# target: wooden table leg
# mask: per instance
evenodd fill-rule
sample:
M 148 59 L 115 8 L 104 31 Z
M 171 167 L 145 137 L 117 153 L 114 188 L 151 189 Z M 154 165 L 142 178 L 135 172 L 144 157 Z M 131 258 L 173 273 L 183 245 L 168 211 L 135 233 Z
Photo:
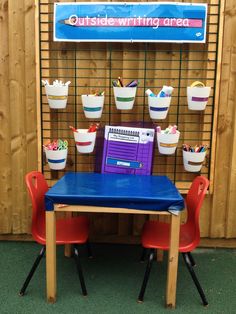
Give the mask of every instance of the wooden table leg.
M 55 212 L 53 211 L 46 211 L 46 278 L 47 298 L 48 302 L 53 303 L 56 301 L 56 237 L 55 216 Z
M 166 296 L 166 306 L 170 308 L 175 308 L 176 302 L 176 294 L 177 278 L 178 266 L 179 244 L 180 220 L 180 215 L 181 214 L 177 215 L 172 214 L 171 217 L 170 239 L 170 243 L 168 261 L 167 285 Z

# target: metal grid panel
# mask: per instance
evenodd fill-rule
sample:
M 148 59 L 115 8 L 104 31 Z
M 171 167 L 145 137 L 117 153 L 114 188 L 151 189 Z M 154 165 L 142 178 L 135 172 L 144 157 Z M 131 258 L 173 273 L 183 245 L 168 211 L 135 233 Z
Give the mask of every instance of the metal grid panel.
M 210 167 L 214 105 L 217 63 L 217 54 L 220 1 L 216 0 L 209 1 L 207 39 L 207 44 L 125 43 L 67 43 L 53 42 L 52 24 L 53 20 L 53 1 L 40 0 L 39 5 L 40 27 L 40 71 L 41 79 L 46 79 L 51 82 L 57 79 L 72 82 L 69 88 L 69 95 L 66 109 L 60 110 L 49 109 L 44 87 L 40 87 L 41 101 L 41 117 L 42 143 L 57 138 L 67 139 L 69 143 L 69 152 L 66 169 L 62 171 L 51 171 L 48 166 L 44 155 L 42 168 L 49 182 L 53 182 L 67 171 L 93 171 L 96 160 L 95 152 L 91 154 L 79 154 L 76 149 L 72 131 L 68 129 L 70 125 L 82 128 L 87 128 L 91 122 L 100 122 L 101 126 L 108 125 L 119 125 L 123 123 L 136 122 L 143 124 L 159 125 L 164 129 L 170 124 L 176 124 L 181 133 L 179 143 L 175 155 L 169 156 L 158 154 L 157 145 L 154 149 L 153 174 L 168 175 L 182 192 L 186 191 L 196 174 L 185 171 L 183 165 L 182 144 L 187 143 L 191 145 L 205 144 L 209 147 L 206 161 L 200 173 L 204 175 L 210 177 Z M 148 87 L 157 93 L 165 85 L 170 85 L 174 87 L 171 104 L 167 118 L 163 120 L 151 121 L 148 110 L 147 98 L 144 93 Z M 135 103 L 133 110 L 124 112 L 116 109 L 111 82 L 120 75 L 127 82 L 137 78 L 140 82 L 137 92 Z M 205 111 L 189 111 L 187 104 L 186 89 L 196 80 L 204 82 L 206 86 L 211 86 L 211 94 Z M 83 112 L 81 100 L 81 95 L 91 93 L 97 90 L 105 90 L 105 102 L 102 116 L 100 120 L 94 120 L 86 119 Z

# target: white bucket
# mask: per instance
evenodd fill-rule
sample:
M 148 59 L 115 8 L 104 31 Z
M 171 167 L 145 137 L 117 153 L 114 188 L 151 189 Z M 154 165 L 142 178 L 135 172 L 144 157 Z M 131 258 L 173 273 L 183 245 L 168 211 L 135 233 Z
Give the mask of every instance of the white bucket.
M 208 99 L 210 95 L 211 87 L 187 87 L 187 94 L 188 106 L 189 110 L 205 110 L 208 100 Z
M 188 152 L 183 150 L 183 157 L 184 167 L 186 171 L 193 172 L 199 172 L 201 169 L 205 158 L 206 152 Z
M 86 118 L 99 118 L 101 117 L 104 103 L 104 97 L 103 95 L 99 96 L 91 95 L 81 95 L 82 102 L 84 113 Z
M 114 94 L 116 106 L 117 109 L 122 110 L 128 110 L 132 109 L 134 104 L 137 88 L 138 87 L 113 87 Z
M 53 150 L 45 149 L 45 152 L 46 156 L 50 169 L 55 170 L 59 170 L 64 169 L 66 165 L 66 161 L 68 152 L 68 149 L 60 150 Z
M 89 153 L 93 152 L 95 144 L 96 136 L 96 132 L 88 132 L 88 130 L 86 129 L 77 129 L 77 132 L 74 132 L 74 137 L 78 153 Z
M 174 154 L 177 147 L 180 135 L 180 132 L 178 131 L 177 130 L 175 134 L 165 134 L 163 130 L 161 133 L 157 133 L 157 141 L 159 153 L 162 154 L 169 155 Z
M 66 108 L 68 93 L 68 85 L 63 86 L 45 85 L 45 89 L 48 101 L 49 107 L 53 109 L 62 109 Z
M 171 97 L 156 97 L 148 96 L 149 113 L 152 120 L 153 119 L 165 119 L 167 115 L 171 101 Z

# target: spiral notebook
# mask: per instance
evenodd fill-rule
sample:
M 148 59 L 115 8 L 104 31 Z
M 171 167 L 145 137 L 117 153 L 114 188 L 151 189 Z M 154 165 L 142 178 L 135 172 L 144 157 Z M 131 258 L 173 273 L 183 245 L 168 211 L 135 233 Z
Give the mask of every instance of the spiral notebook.
M 105 126 L 104 142 L 102 164 L 101 173 L 118 173 L 129 174 L 150 175 L 152 170 L 153 147 L 154 141 L 154 129 L 148 128 L 138 128 L 118 126 L 117 127 L 111 126 Z

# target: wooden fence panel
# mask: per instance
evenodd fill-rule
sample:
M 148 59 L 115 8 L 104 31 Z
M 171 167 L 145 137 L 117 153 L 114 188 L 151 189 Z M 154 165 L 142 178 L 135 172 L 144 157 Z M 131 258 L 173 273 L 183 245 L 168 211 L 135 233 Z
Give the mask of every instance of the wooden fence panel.
M 21 234 L 30 232 L 31 207 L 25 186 L 24 177 L 27 172 L 36 168 L 40 162 L 40 155 L 38 149 L 42 145 L 37 139 L 37 122 L 41 118 L 37 115 L 36 100 L 39 94 L 39 84 L 35 80 L 39 79 L 35 64 L 35 48 L 38 44 L 35 32 L 35 5 L 39 1 L 31 0 L 18 1 L 8 0 L 0 0 L 0 37 L 1 41 L 0 50 L 0 144 L 2 148 L 0 158 L 0 234 Z M 207 196 L 201 215 L 201 236 L 208 238 L 236 238 L 236 215 L 235 211 L 236 179 L 235 163 L 236 157 L 236 113 L 235 109 L 236 75 L 235 34 L 236 18 L 234 0 L 221 1 L 221 22 L 225 16 L 224 33 L 222 25 L 219 32 L 213 15 L 210 21 L 212 33 L 209 37 L 209 47 L 212 52 L 208 54 L 207 70 L 214 66 L 216 44 L 214 43 L 217 32 L 223 39 L 222 62 L 221 72 L 220 89 L 215 100 L 219 107 L 214 109 L 214 118 L 217 123 L 213 127 L 213 145 L 216 145 L 216 155 L 212 162 L 211 178 L 215 180 L 213 194 Z M 108 77 L 110 66 L 116 78 L 121 73 L 125 76 L 143 76 L 144 61 L 139 63 L 136 59 L 145 60 L 143 53 L 122 50 L 113 53 L 121 62 L 120 67 L 127 69 L 122 72 L 116 68 L 117 64 L 110 64 L 111 60 L 109 48 L 103 58 L 91 50 L 89 54 L 90 58 L 99 59 L 87 76 L 91 80 L 85 78 L 79 82 L 73 82 L 72 93 L 79 93 L 88 91 L 86 84 L 92 85 L 92 77 Z M 109 240 L 114 241 L 133 242 L 132 238 L 139 235 L 145 216 L 125 219 L 121 216 L 107 217 L 103 215 L 98 215 L 93 218 L 93 239 L 105 241 Z M 151 67 L 159 67 L 158 58 L 164 59 L 166 55 L 149 51 L 148 68 L 146 82 L 152 86 L 158 85 L 161 80 L 162 74 L 158 77 L 152 75 Z M 59 68 L 71 68 L 74 62 L 71 58 L 73 51 L 64 55 L 63 50 L 58 53 L 61 60 L 57 63 Z M 169 60 L 170 68 L 168 75 L 175 78 L 168 83 L 177 85 L 176 81 L 178 74 L 175 69 L 179 58 L 174 52 Z M 140 90 L 134 117 L 147 116 L 149 111 L 142 112 L 142 97 L 144 90 Z M 45 32 L 44 51 L 42 55 L 45 59 L 44 64 L 48 68 L 47 59 L 50 45 L 47 41 L 47 26 Z M 104 124 L 109 118 L 109 112 L 114 104 L 114 99 L 110 98 L 104 109 Z M 218 15 L 218 0 L 209 0 L 211 14 Z M 117 123 L 121 120 L 130 119 L 129 115 L 122 115 L 118 113 L 111 118 Z M 50 110 L 44 110 L 42 119 L 49 120 L 48 127 L 50 130 Z M 88 161 L 84 158 L 77 157 L 78 169 Z M 192 61 L 188 60 L 181 65 L 186 67 L 186 77 L 194 76 L 188 71 L 188 63 Z M 109 88 L 110 82 L 98 82 L 101 86 L 105 85 L 105 90 Z M 203 120 L 206 129 L 207 123 L 211 123 L 208 115 Z M 88 166 L 89 172 L 94 161 L 91 155 Z M 71 120 L 71 111 L 64 116 L 65 120 Z M 63 76 L 66 71 L 60 70 L 56 74 Z M 47 25 L 48 18 L 45 14 L 42 18 Z M 173 100 L 172 114 L 177 109 Z M 169 167 L 164 161 L 163 165 L 166 171 Z M 71 69 L 66 72 L 73 74 L 75 70 Z M 65 129 L 65 123 L 61 122 L 61 127 Z M 45 6 L 46 11 L 48 1 L 44 0 Z M 184 136 L 189 137 L 187 128 Z M 210 83 L 212 76 L 206 76 Z M 181 156 L 176 156 L 181 164 Z M 70 135 L 68 130 L 62 134 Z M 44 133 L 51 137 L 50 131 Z M 133 72 L 128 70 L 133 65 Z M 120 236 L 117 240 L 115 232 Z M 195 57 L 193 52 L 190 60 Z M 204 141 L 209 139 L 203 136 Z M 186 52 L 183 51 L 182 59 Z M 130 62 L 131 58 L 136 61 Z M 170 116 L 168 121 L 172 122 Z M 51 183 L 55 182 L 54 178 Z
M 36 75 L 35 58 L 35 35 L 34 31 L 35 11 L 34 1 L 9 1 L 0 1 L 1 15 L 1 62 L 1 97 L 3 97 L 3 102 L 1 130 L 1 144 L 3 149 L 1 157 L 1 205 L 0 212 L 2 217 L 0 225 L 1 233 L 25 233 L 30 232 L 30 227 L 31 208 L 26 191 L 24 179 L 25 174 L 30 170 L 37 168 L 37 160 L 38 156 L 37 151 L 37 114 L 35 82 Z

